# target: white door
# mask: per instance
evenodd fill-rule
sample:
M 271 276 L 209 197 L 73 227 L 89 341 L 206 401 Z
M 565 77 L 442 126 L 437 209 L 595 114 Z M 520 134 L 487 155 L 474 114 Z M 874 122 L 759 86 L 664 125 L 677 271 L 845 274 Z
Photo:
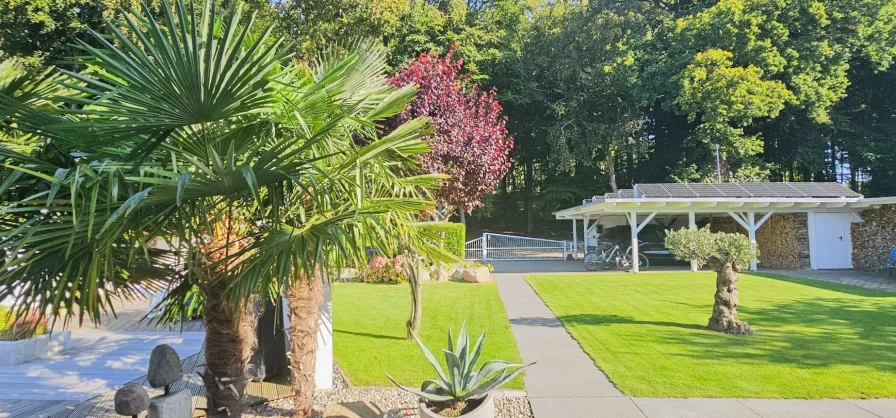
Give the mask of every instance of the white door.
M 810 237 L 810 260 L 812 269 L 849 269 L 853 267 L 852 260 L 851 224 L 856 217 L 850 213 L 809 213 L 808 217 Z

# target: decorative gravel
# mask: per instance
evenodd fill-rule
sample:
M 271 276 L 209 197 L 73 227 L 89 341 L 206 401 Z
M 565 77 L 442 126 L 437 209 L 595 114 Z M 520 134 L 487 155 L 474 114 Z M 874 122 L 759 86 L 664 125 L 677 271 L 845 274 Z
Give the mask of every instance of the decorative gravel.
M 383 388 L 353 388 L 346 383 L 338 369 L 334 368 L 334 388 L 330 390 L 319 391 L 315 394 L 313 403 L 315 411 L 314 418 L 321 418 L 323 409 L 330 403 L 369 401 L 380 407 L 384 412 L 383 418 L 418 417 L 417 408 L 417 400 L 413 395 L 397 389 Z M 525 396 L 495 397 L 496 414 L 497 418 L 534 418 L 528 400 Z M 280 399 L 253 407 L 243 416 L 252 418 L 257 417 L 292 417 L 293 399 Z

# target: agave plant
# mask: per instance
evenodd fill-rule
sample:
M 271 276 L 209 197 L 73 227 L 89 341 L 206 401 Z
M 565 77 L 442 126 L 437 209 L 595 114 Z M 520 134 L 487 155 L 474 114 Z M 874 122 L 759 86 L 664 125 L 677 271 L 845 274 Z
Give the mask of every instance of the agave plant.
M 492 391 L 507 383 L 534 363 L 523 365 L 500 360 L 491 360 L 484 362 L 478 369 L 476 367 L 481 355 L 485 339 L 485 332 L 478 338 L 475 344 L 471 344 L 465 325 L 462 325 L 455 344 L 450 328 L 448 332 L 448 348 L 444 352 L 448 371 L 447 375 L 434 356 L 421 341 L 416 334 L 412 334 L 426 357 L 435 369 L 440 379 L 424 381 L 419 390 L 401 385 L 387 373 L 388 378 L 400 388 L 430 402 L 444 402 L 448 401 L 463 402 L 482 399 Z

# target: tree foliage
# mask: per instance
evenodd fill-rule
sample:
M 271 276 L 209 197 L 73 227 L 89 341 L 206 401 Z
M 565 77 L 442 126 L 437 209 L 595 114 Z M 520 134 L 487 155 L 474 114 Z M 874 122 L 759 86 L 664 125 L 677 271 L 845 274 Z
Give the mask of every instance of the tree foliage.
M 736 233 L 711 232 L 708 226 L 701 228 L 685 228 L 667 231 L 665 242 L 666 247 L 671 251 L 675 258 L 684 261 L 695 261 L 699 265 L 708 265 L 716 271 L 724 269 L 726 264 L 731 264 L 736 269 L 748 265 L 758 257 L 759 253 L 758 247 L 742 234 Z
M 461 75 L 462 60 L 454 60 L 453 50 L 442 56 L 434 52 L 424 53 L 412 61 L 390 80 L 395 86 L 418 86 L 417 95 L 400 114 L 397 119 L 398 124 L 420 117 L 430 118 L 434 131 L 430 137 L 432 149 L 422 157 L 423 169 L 430 173 L 443 173 L 449 176 L 435 193 L 436 199 L 447 208 L 459 207 L 468 212 L 481 205 L 480 198 L 492 190 L 503 177 L 510 165 L 509 154 L 513 146 L 513 139 L 509 137 L 505 126 L 506 120 L 494 89 L 484 92 Z

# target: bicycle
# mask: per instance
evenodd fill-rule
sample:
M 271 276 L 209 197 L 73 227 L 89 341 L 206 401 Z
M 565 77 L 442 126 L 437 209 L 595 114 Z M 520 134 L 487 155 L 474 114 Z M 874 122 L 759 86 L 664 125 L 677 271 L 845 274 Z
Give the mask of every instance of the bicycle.
M 628 271 L 632 270 L 633 265 L 631 254 L 632 248 L 630 245 L 623 255 L 620 246 L 615 244 L 609 247 L 609 243 L 601 243 L 601 245 L 608 246 L 601 251 L 591 250 L 584 256 L 584 262 L 586 269 L 590 271 L 605 270 L 609 270 L 614 265 L 621 270 Z M 643 270 L 649 268 L 649 259 L 643 254 L 639 254 L 639 270 Z
M 615 245 L 610 246 L 610 243 L 600 243 L 599 246 L 606 247 L 601 251 L 591 250 L 585 255 L 583 259 L 586 269 L 590 271 L 596 271 L 600 269 L 605 270 L 611 269 L 614 265 L 618 268 L 623 268 L 622 260 L 624 257 L 619 246 Z

